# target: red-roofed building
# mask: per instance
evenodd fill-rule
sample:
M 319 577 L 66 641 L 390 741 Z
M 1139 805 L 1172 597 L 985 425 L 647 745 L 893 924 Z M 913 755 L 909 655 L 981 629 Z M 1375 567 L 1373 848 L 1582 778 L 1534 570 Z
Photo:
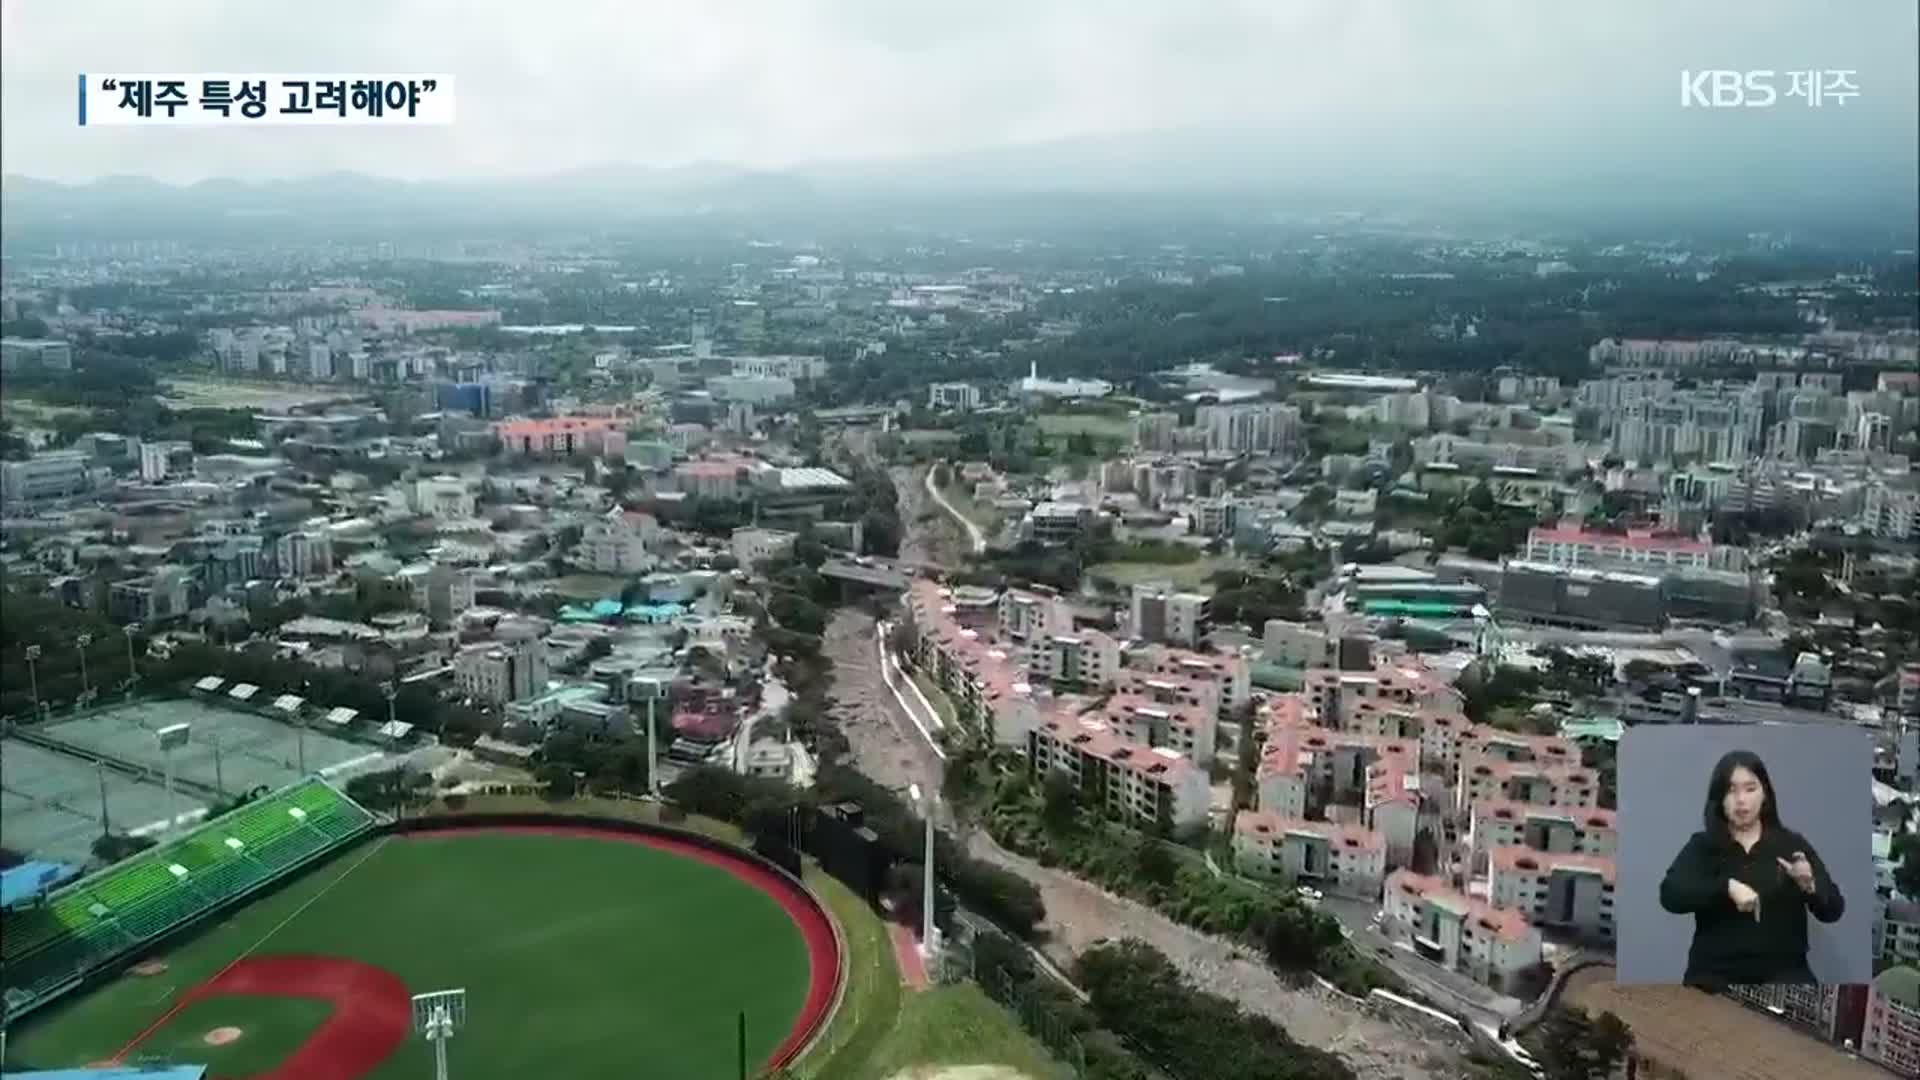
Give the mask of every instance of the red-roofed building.
M 1545 852 L 1522 846 L 1508 846 L 1489 849 L 1489 898 L 1495 907 L 1522 912 L 1533 925 L 1566 928 L 1596 941 L 1611 942 L 1615 935 L 1614 887 L 1616 866 L 1611 856 Z
M 1320 888 L 1335 894 L 1368 900 L 1378 898 L 1386 870 L 1386 840 L 1380 833 L 1360 827 L 1290 818 L 1264 811 L 1247 810 L 1235 816 L 1233 843 L 1236 867 L 1251 875 Z
M 1167 676 L 1204 679 L 1213 682 L 1219 689 L 1219 707 L 1223 714 L 1230 713 L 1251 700 L 1251 668 L 1244 656 L 1198 652 L 1162 645 L 1152 645 L 1129 651 L 1124 658 L 1125 665 L 1135 671 Z
M 628 418 L 612 417 L 567 416 L 541 419 L 520 418 L 495 422 L 490 427 L 494 437 L 500 441 L 504 453 L 509 456 L 570 456 L 581 454 L 609 457 L 624 456 L 627 428 L 631 422 Z
M 754 460 L 742 457 L 728 456 L 689 461 L 675 467 L 674 474 L 678 489 L 691 497 L 717 499 L 738 499 L 749 484 L 749 473 Z
M 1310 668 L 1304 674 L 1302 687 L 1309 706 L 1325 725 L 1342 730 L 1390 730 L 1403 737 L 1420 737 L 1417 727 L 1425 714 L 1459 714 L 1464 700 L 1448 680 L 1412 656 L 1377 659 L 1371 671 L 1350 671 L 1327 668 Z
M 1530 970 L 1542 963 L 1542 943 L 1539 933 L 1520 912 L 1498 908 L 1453 889 L 1442 879 L 1401 870 L 1389 874 L 1384 889 L 1382 931 L 1395 940 L 1409 943 L 1421 957 L 1506 991 Z
M 1421 802 L 1418 743 L 1412 740 L 1337 731 L 1299 724 L 1298 695 L 1281 695 L 1267 710 L 1266 741 L 1255 769 L 1256 801 L 1259 809 L 1290 818 L 1305 818 L 1331 804 L 1357 807 L 1366 826 L 1385 837 L 1387 865 L 1403 865 L 1411 856 Z
M 1529 531 L 1525 560 L 1565 567 L 1606 568 L 1610 567 L 1709 568 L 1714 565 L 1712 544 L 1685 535 L 1659 534 L 1649 530 L 1630 530 L 1624 533 L 1595 532 L 1574 525 L 1552 527 L 1535 527 Z
M 1486 800 L 1472 804 L 1468 836 L 1473 868 L 1480 868 L 1490 848 L 1518 846 L 1551 853 L 1573 853 L 1612 856 L 1617 848 L 1617 832 L 1614 811 L 1600 809 L 1581 809 L 1534 805 L 1501 800 Z
M 960 625 L 950 594 L 940 586 L 927 580 L 914 580 L 904 597 L 907 614 L 916 631 L 915 662 L 945 690 L 955 705 L 957 720 L 1004 746 L 1026 750 L 1031 729 L 1052 707 L 1039 702 L 1024 666 L 1004 648 L 983 636 L 982 631 Z
M 1180 829 L 1204 827 L 1208 819 L 1209 790 L 1204 772 L 1191 761 L 1168 748 L 1151 748 L 1125 739 L 1107 725 L 1094 720 L 1055 716 L 1039 724 L 1030 735 L 1029 755 L 1036 771 L 1055 770 L 1072 778 L 1083 802 L 1142 827 Z
M 1213 711 L 1175 701 L 1153 698 L 1130 690 L 1110 696 L 1101 711 L 1101 716 L 1112 728 L 1132 741 L 1155 747 L 1170 747 L 1204 769 L 1214 761 L 1217 714 Z
M 1472 761 L 1463 761 L 1454 791 L 1457 806 L 1463 810 L 1482 800 L 1502 800 L 1565 808 L 1591 809 L 1598 805 L 1598 775 L 1578 764 L 1562 765 L 1508 761 L 1478 756 Z

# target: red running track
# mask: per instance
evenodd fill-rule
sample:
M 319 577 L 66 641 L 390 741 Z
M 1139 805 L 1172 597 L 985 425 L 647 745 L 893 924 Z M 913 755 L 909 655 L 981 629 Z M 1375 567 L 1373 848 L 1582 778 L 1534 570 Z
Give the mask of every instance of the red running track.
M 114 1056 L 117 1063 L 192 1002 L 221 993 L 321 997 L 333 1002 L 333 1012 L 308 1040 L 276 1068 L 251 1080 L 355 1080 L 380 1064 L 407 1036 L 411 1021 L 410 993 L 399 978 L 377 967 L 337 958 L 308 956 L 244 957 L 181 997 L 170 1009 Z M 777 900 L 802 935 L 808 953 L 809 979 L 803 1006 L 790 1031 L 764 1065 L 770 1070 L 787 1066 L 826 1023 L 842 978 L 839 949 L 833 926 L 812 897 L 786 877 L 748 858 L 736 857 L 678 838 L 580 826 L 461 827 L 396 835 L 412 840 L 451 838 L 477 833 L 511 833 L 579 837 L 641 844 L 718 867 Z

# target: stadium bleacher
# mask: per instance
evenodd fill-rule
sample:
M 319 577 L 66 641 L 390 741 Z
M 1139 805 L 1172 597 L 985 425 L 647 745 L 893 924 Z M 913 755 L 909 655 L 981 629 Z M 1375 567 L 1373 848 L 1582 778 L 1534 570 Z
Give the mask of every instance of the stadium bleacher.
M 44 1002 L 92 969 L 191 920 L 211 908 L 259 887 L 290 869 L 373 828 L 374 816 L 326 782 L 311 778 L 210 820 L 183 836 L 52 892 L 44 905 L 7 912 L 0 926 L 0 961 L 6 969 L 0 983 L 11 1013 L 15 1016 Z

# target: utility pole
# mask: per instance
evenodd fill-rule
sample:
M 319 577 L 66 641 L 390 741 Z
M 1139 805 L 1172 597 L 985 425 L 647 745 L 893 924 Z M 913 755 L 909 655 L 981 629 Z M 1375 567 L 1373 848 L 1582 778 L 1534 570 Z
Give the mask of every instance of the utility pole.
M 100 804 L 100 814 L 102 835 L 110 834 L 110 823 L 108 801 L 108 792 L 105 765 L 103 761 L 96 761 L 96 768 L 99 788 Z
M 37 644 L 30 644 L 25 647 L 25 660 L 28 667 L 30 679 L 30 690 L 34 706 L 34 712 L 36 720 L 40 717 L 42 708 L 37 687 L 37 672 L 36 663 L 41 654 L 41 646 Z
M 128 684 L 130 693 L 138 677 L 134 648 L 134 634 L 141 629 L 139 622 L 133 622 L 123 627 L 126 643 L 129 668 Z
M 91 700 L 91 688 L 86 659 L 86 649 L 91 645 L 93 638 L 92 632 L 81 632 L 76 639 L 78 650 L 80 672 L 83 684 L 82 701 Z

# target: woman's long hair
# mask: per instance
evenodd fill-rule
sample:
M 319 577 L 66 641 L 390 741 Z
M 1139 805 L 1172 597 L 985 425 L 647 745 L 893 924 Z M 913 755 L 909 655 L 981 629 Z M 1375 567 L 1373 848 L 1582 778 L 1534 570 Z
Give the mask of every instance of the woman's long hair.
M 1728 752 L 1720 758 L 1712 771 L 1704 809 L 1703 823 L 1707 835 L 1722 839 L 1730 839 L 1730 830 L 1725 816 L 1724 801 L 1732 782 L 1732 772 L 1743 767 L 1756 778 L 1763 789 L 1764 798 L 1759 817 L 1766 828 L 1781 829 L 1778 801 L 1765 764 L 1757 754 L 1744 748 Z

